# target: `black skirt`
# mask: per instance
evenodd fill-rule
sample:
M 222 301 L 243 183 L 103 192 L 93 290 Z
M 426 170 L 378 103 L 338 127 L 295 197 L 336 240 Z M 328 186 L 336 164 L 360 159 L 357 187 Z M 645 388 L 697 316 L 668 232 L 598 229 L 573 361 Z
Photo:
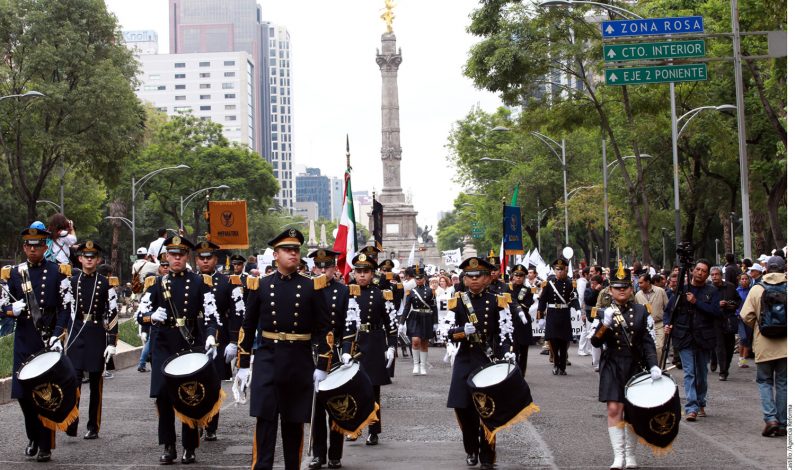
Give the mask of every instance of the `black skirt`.
M 411 338 L 418 337 L 424 340 L 435 339 L 434 324 L 438 321 L 434 313 L 424 313 L 413 311 L 410 313 L 406 322 L 407 336 Z
M 599 402 L 605 402 L 610 401 L 621 402 L 625 402 L 625 395 L 624 390 L 627 383 L 633 376 L 641 371 L 640 367 L 633 359 L 631 355 L 619 354 L 613 350 L 609 349 L 603 351 L 600 360 Z

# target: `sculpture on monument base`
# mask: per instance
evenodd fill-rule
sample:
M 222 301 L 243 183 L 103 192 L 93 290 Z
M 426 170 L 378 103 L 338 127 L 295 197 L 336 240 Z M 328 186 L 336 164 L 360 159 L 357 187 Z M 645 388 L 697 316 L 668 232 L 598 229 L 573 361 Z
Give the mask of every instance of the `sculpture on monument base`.
M 421 239 L 423 243 L 428 244 L 435 242 L 433 238 L 430 234 L 431 229 L 432 231 L 432 226 L 425 225 L 423 229 L 418 226 L 416 230 L 417 234 L 417 237 Z

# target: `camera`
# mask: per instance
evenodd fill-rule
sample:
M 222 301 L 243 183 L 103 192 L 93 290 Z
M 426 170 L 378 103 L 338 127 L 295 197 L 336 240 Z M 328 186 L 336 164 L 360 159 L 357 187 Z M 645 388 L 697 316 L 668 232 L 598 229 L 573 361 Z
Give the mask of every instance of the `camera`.
M 692 244 L 688 241 L 683 241 L 676 247 L 676 253 L 679 258 L 681 264 L 688 265 L 692 265 L 693 261 L 694 251 Z

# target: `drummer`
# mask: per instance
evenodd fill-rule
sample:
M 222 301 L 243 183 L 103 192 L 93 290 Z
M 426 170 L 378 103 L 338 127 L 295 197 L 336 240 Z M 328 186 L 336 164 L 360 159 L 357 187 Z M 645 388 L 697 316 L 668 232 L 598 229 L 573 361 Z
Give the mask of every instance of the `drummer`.
M 332 348 L 332 363 L 340 361 L 336 351 L 341 345 L 342 338 L 350 334 L 355 334 L 355 325 L 346 324 L 346 317 L 349 295 L 348 287 L 335 279 L 337 271 L 336 261 L 339 253 L 321 247 L 307 256 L 313 259 L 315 267 L 320 270 L 319 281 L 326 285 L 322 289 L 323 294 L 331 316 L 331 326 L 334 333 L 334 348 Z M 312 432 L 313 458 L 309 464 L 308 469 L 318 469 L 325 465 L 328 457 L 328 468 L 340 468 L 343 449 L 343 435 L 332 430 L 332 416 L 326 412 L 325 406 L 317 402 L 315 409 Z
M 612 305 L 599 311 L 598 315 L 603 320 L 593 322 L 590 334 L 592 346 L 603 349 L 600 361 L 599 401 L 607 403 L 607 413 L 608 431 L 614 454 L 614 459 L 610 469 L 638 468 L 634 452 L 638 437 L 624 421 L 625 384 L 636 374 L 645 369 L 650 371 L 652 380 L 659 380 L 662 376 L 661 370 L 656 364 L 656 350 L 654 338 L 654 322 L 644 306 L 634 302 L 632 278 L 619 259 L 618 269 L 609 286 Z
M 517 355 L 517 363 L 524 377 L 526 371 L 527 357 L 529 346 L 533 341 L 530 308 L 534 301 L 534 297 L 530 287 L 526 286 L 525 282 L 528 271 L 522 264 L 518 264 L 512 268 L 508 291 L 511 295 L 512 299 L 512 307 L 515 317 L 513 321 L 514 330 L 512 335 L 514 342 L 514 350 Z
M 377 261 L 361 252 L 353 260 L 356 284 L 349 285 L 351 300 L 355 300 L 357 308 L 349 308 L 346 317 L 358 317 L 353 321 L 359 324 L 358 334 L 349 334 L 344 338 L 342 360 L 344 365 L 349 364 L 354 356 L 361 352 L 360 367 L 367 375 L 372 384 L 376 403 L 380 406 L 380 387 L 391 383 L 388 371 L 394 360 L 397 337 L 397 317 L 390 290 L 383 291 L 373 283 L 374 273 L 377 267 Z M 380 407 L 377 413 L 378 421 L 370 424 L 366 444 L 371 446 L 379 443 L 378 435 L 382 429 Z
M 55 445 L 55 433 L 42 425 L 32 399 L 26 396 L 17 377 L 17 373 L 21 365 L 30 355 L 40 352 L 47 346 L 54 350 L 62 351 L 61 340 L 69 313 L 72 294 L 67 276 L 70 272 L 69 265 L 59 265 L 43 258 L 47 249 L 46 240 L 51 234 L 42 228 L 32 226 L 21 231 L 21 239 L 26 261 L 19 265 L 2 267 L 0 277 L 7 282 L 8 296 L 11 303 L 2 307 L 4 315 L 16 318 L 14 342 L 14 359 L 12 375 L 12 398 L 18 399 L 24 417 L 25 429 L 29 442 L 25 449 L 25 457 L 35 457 L 38 462 L 45 462 L 51 460 L 51 450 Z M 32 288 L 30 292 L 24 293 L 20 267 L 26 268 Z M 29 303 L 36 303 L 42 315 L 42 321 L 38 324 L 34 324 Z
M 466 456 L 466 465 L 475 466 L 480 461 L 482 469 L 494 469 L 496 455 L 496 440 L 490 445 L 480 424 L 479 415 L 474 406 L 467 380 L 470 373 L 485 365 L 489 364 L 492 358 L 486 354 L 489 349 L 500 359 L 515 360 L 515 355 L 511 350 L 511 336 L 500 331 L 500 323 L 507 319 L 501 318 L 500 310 L 506 307 L 505 299 L 488 290 L 488 285 L 492 282 L 491 273 L 496 267 L 480 258 L 470 257 L 459 266 L 467 280 L 467 290 L 458 293 L 448 301 L 448 310 L 455 313 L 455 323 L 448 332 L 448 339 L 460 344 L 454 363 L 447 404 L 447 408 L 454 408 L 462 434 Z M 506 321 L 510 324 L 510 314 Z
M 82 271 L 71 277 L 70 281 L 75 303 L 74 313 L 75 317 L 70 326 L 66 352 L 77 374 L 80 384 L 84 371 L 88 373 L 90 390 L 89 419 L 84 439 L 97 439 L 101 423 L 102 399 L 105 364 L 115 355 L 118 332 L 118 325 L 117 321 L 118 309 L 116 292 L 112 285 L 118 283 L 117 278 L 108 278 L 96 272 L 102 250 L 98 244 L 90 239 L 78 245 L 77 252 Z M 70 436 L 77 436 L 79 418 L 73 422 L 65 432 Z
M 213 287 L 212 277 L 191 272 L 186 269 L 188 254 L 195 247 L 187 238 L 176 236 L 163 242 L 170 271 L 165 275 L 146 277 L 144 294 L 139 305 L 138 315 L 141 323 L 148 316 L 152 324 L 151 339 L 152 372 L 150 390 L 150 397 L 155 398 L 158 415 L 158 442 L 165 447 L 160 459 L 160 464 L 172 464 L 176 458 L 176 433 L 174 425 L 175 412 L 165 384 L 162 369 L 163 363 L 171 356 L 185 350 L 195 350 L 206 352 L 213 360 L 217 354 L 215 337 L 218 321 L 216 309 L 212 295 L 205 297 Z M 183 450 L 181 462 L 186 465 L 196 461 L 195 451 L 199 446 L 199 430 L 183 421 L 181 439 Z

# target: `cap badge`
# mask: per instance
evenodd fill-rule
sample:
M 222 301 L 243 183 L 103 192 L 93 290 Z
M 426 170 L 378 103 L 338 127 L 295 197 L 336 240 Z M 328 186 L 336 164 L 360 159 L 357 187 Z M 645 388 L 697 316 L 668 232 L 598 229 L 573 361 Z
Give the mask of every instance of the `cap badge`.
M 38 234 L 38 230 L 35 228 L 32 228 L 28 230 L 31 235 L 36 235 Z
M 478 260 L 475 258 L 474 258 L 469 261 L 469 266 L 473 268 L 477 267 L 478 265 Z
M 326 255 L 325 251 L 321 249 L 320 251 L 319 249 L 317 256 L 322 258 L 326 257 Z
M 618 269 L 616 273 L 616 278 L 620 280 L 622 280 L 626 278 L 626 273 L 623 264 L 622 260 L 619 259 L 618 264 Z
M 85 248 L 89 249 L 93 249 L 94 248 L 94 244 L 92 240 L 91 242 L 90 240 L 86 242 L 85 247 Z
M 365 261 L 367 260 L 367 256 L 364 254 L 360 254 L 358 258 L 359 261 Z
M 288 233 L 290 237 L 296 237 L 296 230 L 294 229 L 290 229 Z
M 181 240 L 179 236 L 176 236 L 171 239 L 172 244 L 180 244 L 181 242 Z

